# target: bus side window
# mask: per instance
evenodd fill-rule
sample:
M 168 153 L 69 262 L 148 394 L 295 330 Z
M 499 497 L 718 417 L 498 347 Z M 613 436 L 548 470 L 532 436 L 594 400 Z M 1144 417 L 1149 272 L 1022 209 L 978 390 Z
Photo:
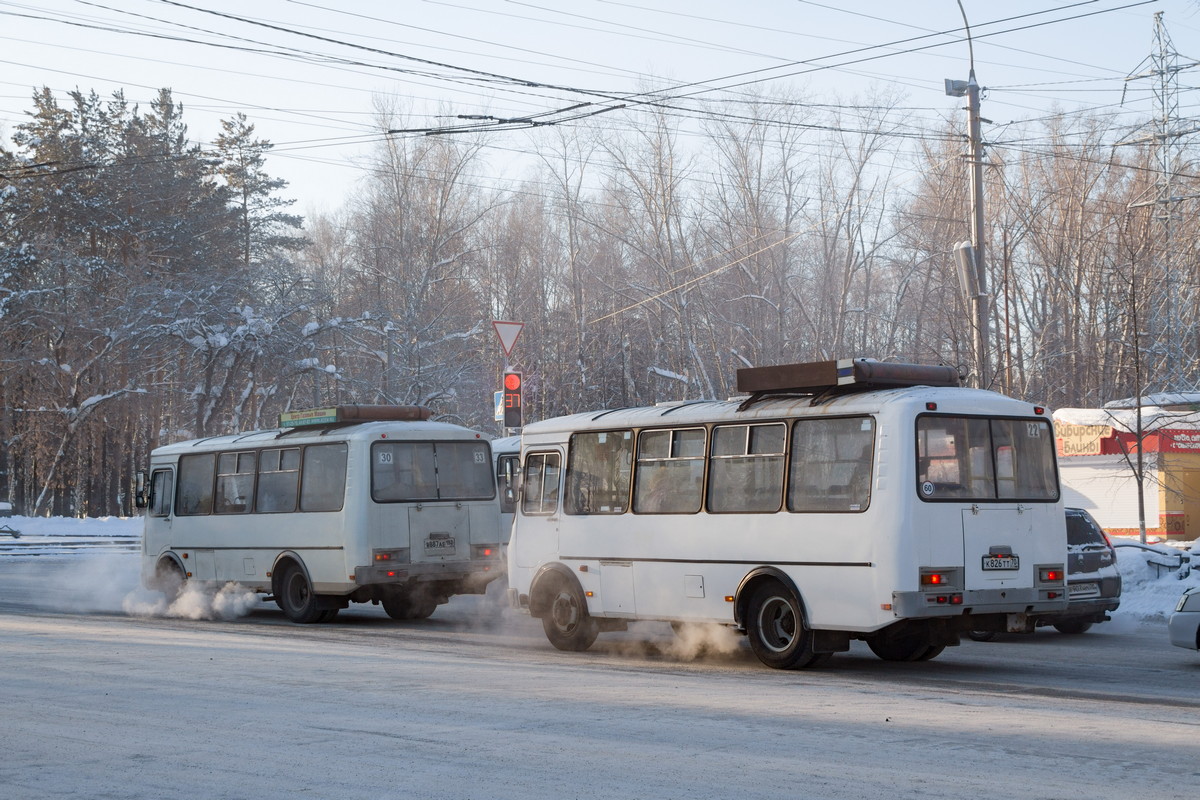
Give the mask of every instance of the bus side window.
M 565 513 L 573 515 L 596 514 L 619 514 L 625 512 L 628 504 L 632 472 L 632 430 L 577 433 L 571 437 L 566 479 L 566 492 Z
M 151 476 L 150 501 L 149 512 L 152 517 L 166 517 L 171 515 L 173 492 L 173 474 L 171 470 L 155 470 Z
M 863 512 L 870 504 L 871 471 L 874 458 L 874 420 L 868 416 L 839 418 L 798 420 L 793 427 L 788 509 L 792 511 L 815 512 Z
M 186 455 L 180 457 L 178 495 L 176 510 L 178 516 L 203 515 L 211 513 L 213 501 L 213 491 L 215 460 L 215 453 Z
M 342 508 L 345 491 L 347 456 L 347 446 L 343 443 L 323 445 L 312 445 L 304 448 L 300 498 L 300 510 L 305 512 L 322 511 L 338 511 Z
M 700 511 L 706 433 L 704 427 L 687 429 L 642 431 L 639 437 L 639 446 L 634 485 L 634 513 L 694 513 Z
M 300 450 L 296 448 L 262 450 L 260 454 L 257 493 L 255 511 L 267 513 L 295 511 L 297 506 L 297 495 L 300 460 Z
M 218 459 L 214 513 L 222 514 L 231 513 L 244 513 L 249 512 L 254 483 L 255 455 L 252 451 L 239 453 L 221 453 Z
M 776 512 L 780 509 L 783 485 L 786 426 L 782 423 L 716 426 L 713 430 L 713 443 L 709 471 L 707 508 L 712 513 L 735 513 Z
M 558 492 L 560 472 L 560 462 L 559 453 L 533 453 L 526 457 L 525 476 L 522 482 L 522 495 L 521 510 L 524 515 L 550 515 L 556 512 L 558 507 Z

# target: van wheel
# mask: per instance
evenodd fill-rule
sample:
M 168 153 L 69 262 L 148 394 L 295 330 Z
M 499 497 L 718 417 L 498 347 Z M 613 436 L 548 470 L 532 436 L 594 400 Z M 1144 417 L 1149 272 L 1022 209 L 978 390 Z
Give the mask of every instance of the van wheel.
M 997 631 L 976 631 L 972 630 L 967 632 L 968 638 L 974 641 L 981 642 L 986 642 L 994 640 L 997 635 Z
M 545 634 L 555 648 L 565 651 L 586 651 L 595 641 L 599 632 L 598 623 L 588 612 L 585 599 L 577 588 L 566 579 L 557 575 L 547 577 L 549 598 L 546 612 L 542 619 Z
M 763 664 L 776 669 L 798 669 L 814 665 L 820 659 L 812 650 L 812 631 L 806 626 L 798 601 L 792 593 L 777 581 L 771 581 L 756 588 L 749 601 L 746 627 L 751 649 Z
M 280 590 L 277 596 L 277 601 L 286 616 L 295 623 L 306 624 L 321 621 L 324 611 L 318 608 L 317 597 L 304 571 L 297 564 L 291 564 L 285 570 L 280 582 Z
M 1055 629 L 1064 634 L 1081 634 L 1086 632 L 1092 627 L 1092 623 L 1076 620 L 1065 620 L 1052 625 Z

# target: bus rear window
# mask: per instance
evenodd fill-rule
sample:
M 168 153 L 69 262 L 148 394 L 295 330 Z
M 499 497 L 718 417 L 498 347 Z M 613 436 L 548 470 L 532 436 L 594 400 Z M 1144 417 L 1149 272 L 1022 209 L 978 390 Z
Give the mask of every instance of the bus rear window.
M 475 500 L 492 498 L 495 492 L 490 451 L 486 442 L 454 441 L 420 442 L 386 441 L 373 443 L 371 453 L 372 498 L 377 502 L 391 502 L 433 500 Z
M 919 495 L 925 500 L 1010 500 L 1055 501 L 1059 495 L 1054 442 L 1048 421 L 1041 419 L 995 419 L 926 415 L 917 419 L 917 487 Z

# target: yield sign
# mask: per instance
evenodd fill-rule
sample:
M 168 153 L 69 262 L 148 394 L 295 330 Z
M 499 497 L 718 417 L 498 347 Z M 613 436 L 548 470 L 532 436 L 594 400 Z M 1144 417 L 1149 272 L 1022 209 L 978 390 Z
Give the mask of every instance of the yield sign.
M 523 327 L 524 323 L 507 321 L 493 321 L 493 325 L 502 346 L 503 351 L 506 357 L 510 354 Z

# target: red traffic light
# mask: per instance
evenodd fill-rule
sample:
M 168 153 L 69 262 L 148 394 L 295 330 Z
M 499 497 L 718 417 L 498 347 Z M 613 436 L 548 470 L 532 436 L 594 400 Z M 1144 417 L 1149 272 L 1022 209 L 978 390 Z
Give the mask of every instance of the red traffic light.
M 521 428 L 523 423 L 522 380 L 522 374 L 518 372 L 505 372 L 503 376 L 503 423 L 506 428 Z

